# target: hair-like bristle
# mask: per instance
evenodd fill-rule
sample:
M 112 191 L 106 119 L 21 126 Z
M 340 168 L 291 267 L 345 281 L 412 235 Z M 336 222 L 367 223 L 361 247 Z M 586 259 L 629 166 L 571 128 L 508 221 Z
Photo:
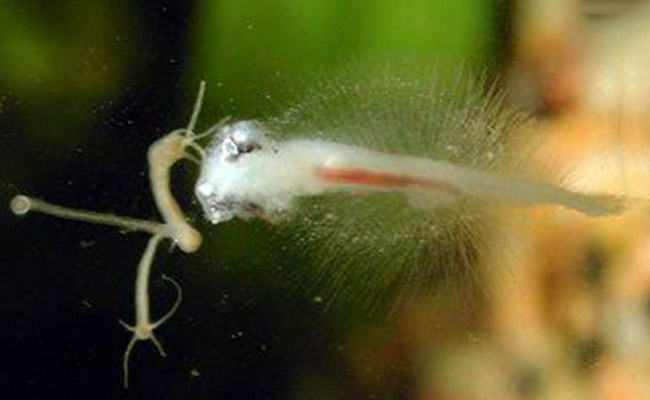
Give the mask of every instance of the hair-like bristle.
M 489 170 L 503 167 L 509 141 L 514 133 L 521 130 L 530 120 L 526 114 L 505 105 L 503 92 L 482 75 L 463 70 L 451 72 L 445 68 L 414 66 L 392 66 L 384 65 L 376 69 L 343 69 L 335 77 L 316 80 L 312 88 L 304 91 L 286 110 L 282 110 L 265 122 L 280 139 L 298 137 L 319 138 L 335 142 L 370 148 L 379 151 L 424 157 Z M 509 171 L 514 167 L 510 159 L 507 163 Z
M 486 251 L 486 238 L 494 225 L 491 221 L 496 204 L 468 199 L 447 204 L 435 204 L 430 207 L 412 207 L 418 200 L 399 193 L 376 193 L 371 195 L 335 194 L 301 199 L 297 207 L 279 223 L 281 235 L 292 243 L 288 250 L 309 257 L 309 270 L 298 275 L 301 282 L 313 287 L 329 302 L 344 298 L 358 300 L 376 309 L 384 309 L 399 300 L 449 282 L 461 282 L 464 287 L 480 287 L 479 266 L 481 257 Z M 527 119 L 523 114 L 505 106 L 502 94 L 484 80 L 462 75 L 438 74 L 434 69 L 400 68 L 385 67 L 370 74 L 348 72 L 318 82 L 289 108 L 264 122 L 277 140 L 305 137 L 359 146 L 380 151 L 441 160 L 483 171 L 516 173 L 519 167 L 508 150 L 511 135 L 525 128 Z

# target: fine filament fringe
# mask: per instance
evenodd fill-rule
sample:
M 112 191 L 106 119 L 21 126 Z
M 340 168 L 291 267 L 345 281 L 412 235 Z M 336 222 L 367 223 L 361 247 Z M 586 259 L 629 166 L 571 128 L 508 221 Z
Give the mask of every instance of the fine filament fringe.
M 357 299 L 360 291 L 368 292 L 368 298 L 426 280 L 436 280 L 454 275 L 455 270 L 470 271 L 479 264 L 485 247 L 478 243 L 484 240 L 495 211 L 518 206 L 563 206 L 591 216 L 617 215 L 626 209 L 625 199 L 615 196 L 574 192 L 557 183 L 538 180 L 529 173 L 526 150 L 513 152 L 514 137 L 532 128 L 532 122 L 519 111 L 506 107 L 503 94 L 491 86 L 485 95 L 481 82 L 463 81 L 444 82 L 432 75 L 414 76 L 402 71 L 384 70 L 368 76 L 343 75 L 298 99 L 288 109 L 262 121 L 244 121 L 230 125 L 231 131 L 223 131 L 209 147 L 196 190 L 205 212 L 214 223 L 235 217 L 248 218 L 263 217 L 279 223 L 281 247 L 290 248 L 300 255 L 309 254 L 311 267 L 300 276 L 320 290 L 324 283 L 333 289 L 332 298 L 345 291 Z M 250 142 L 268 133 L 273 142 L 270 146 L 264 141 Z

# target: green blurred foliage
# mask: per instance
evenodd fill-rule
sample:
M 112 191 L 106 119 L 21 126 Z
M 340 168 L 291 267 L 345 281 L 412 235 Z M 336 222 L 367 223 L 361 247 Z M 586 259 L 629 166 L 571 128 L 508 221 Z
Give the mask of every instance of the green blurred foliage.
M 462 61 L 468 64 L 484 64 L 490 60 L 494 44 L 493 3 L 481 0 L 350 0 L 198 0 L 194 5 L 194 16 L 177 35 L 190 34 L 182 49 L 190 62 L 187 68 L 188 87 L 199 79 L 206 79 L 211 86 L 209 108 L 218 108 L 220 114 L 254 114 L 259 104 L 261 92 L 282 100 L 280 86 L 301 87 L 312 76 L 337 68 L 351 60 L 373 62 L 393 59 Z M 0 109 L 5 118 L 10 100 L 18 101 L 34 115 L 39 115 L 38 123 L 22 117 L 15 122 L 34 132 L 36 140 L 54 143 L 80 143 L 93 121 L 86 111 L 74 112 L 82 104 L 85 109 L 120 96 L 120 91 L 142 72 L 143 55 L 156 53 L 158 42 L 147 43 L 148 29 L 157 28 L 155 24 L 143 25 L 138 14 L 146 8 L 159 7 L 153 2 L 130 2 L 70 0 L 62 2 L 32 2 L 17 0 L 6 0 L 0 3 L 0 88 L 2 95 Z
M 129 68 L 129 56 L 133 41 L 120 40 L 135 33 L 126 27 L 132 13 L 127 2 L 71 0 L 64 2 L 34 2 L 15 0 L 5 0 L 0 5 L 0 53 L 2 57 L 0 64 L 0 87 L 4 95 L 19 103 L 21 109 L 29 109 L 37 118 L 20 120 L 22 126 L 33 133 L 32 138 L 42 144 L 72 141 L 78 142 L 84 137 L 91 122 L 86 112 L 69 112 L 104 100 L 119 93 Z
M 261 92 L 278 100 L 279 85 L 302 86 L 309 77 L 335 69 L 351 61 L 374 63 L 395 60 L 461 62 L 471 65 L 484 64 L 490 60 L 491 49 L 495 46 L 492 22 L 493 3 L 481 0 L 410 0 L 406 1 L 384 0 L 314 0 L 306 1 L 284 0 L 208 0 L 197 3 L 197 12 L 200 18 L 193 50 L 193 79 L 205 79 L 218 90 L 210 90 L 211 103 L 218 103 L 221 113 L 255 115 Z

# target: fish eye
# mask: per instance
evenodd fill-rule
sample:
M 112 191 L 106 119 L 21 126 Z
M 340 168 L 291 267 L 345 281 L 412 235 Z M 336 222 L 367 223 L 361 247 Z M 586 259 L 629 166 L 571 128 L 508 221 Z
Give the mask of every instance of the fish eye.
M 264 129 L 260 123 L 253 121 L 241 121 L 224 128 L 223 135 L 224 138 L 221 145 L 221 149 L 226 158 L 231 161 L 236 159 L 240 156 L 263 148 L 263 144 L 265 136 Z
M 259 135 L 253 135 L 249 132 L 236 131 L 232 138 L 233 143 L 237 146 L 237 150 L 242 154 L 245 153 L 249 153 L 255 150 L 263 148 L 258 136 Z

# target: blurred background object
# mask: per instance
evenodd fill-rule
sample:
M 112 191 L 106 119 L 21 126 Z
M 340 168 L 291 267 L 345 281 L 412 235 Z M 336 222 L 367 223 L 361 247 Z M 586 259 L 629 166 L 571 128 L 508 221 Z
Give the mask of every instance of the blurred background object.
M 174 189 L 207 236 L 203 251 L 194 257 L 161 252 L 154 268 L 177 278 L 186 290 L 181 310 L 160 333 L 170 358 L 161 360 L 149 345 L 138 348 L 131 359 L 132 385 L 128 393 L 121 388 L 120 357 L 129 337 L 114 320 L 132 318 L 133 267 L 145 243 L 145 237 L 36 216 L 23 220 L 3 212 L 2 287 L 0 291 L 0 335 L 3 352 L 0 387 L 11 398 L 43 397 L 272 398 L 318 399 L 355 398 L 479 399 L 648 398 L 650 394 L 648 311 L 648 215 L 642 207 L 616 220 L 591 220 L 560 210 L 517 211 L 502 218 L 512 232 L 490 238 L 494 251 L 476 270 L 483 290 L 458 294 L 461 276 L 451 278 L 440 290 L 400 306 L 389 315 L 369 315 L 360 304 L 332 304 L 296 281 L 297 270 L 310 270 L 305 258 L 281 258 L 276 248 L 292 244 L 269 241 L 271 226 L 236 222 L 215 228 L 203 224 L 190 192 L 196 173 L 190 165 L 174 174 Z M 207 79 L 209 91 L 201 121 L 204 127 L 226 115 L 247 118 L 263 115 L 269 104 L 282 105 L 316 77 L 353 63 L 436 62 L 487 70 L 510 89 L 510 101 L 539 117 L 539 129 L 528 134 L 543 143 L 531 159 L 542 174 L 559 171 L 574 189 L 649 196 L 648 109 L 650 95 L 650 6 L 647 1 L 581 0 L 467 0 L 443 1 L 337 0 L 91 1 L 30 2 L 6 0 L 0 6 L 0 142 L 4 151 L 0 167 L 2 200 L 22 191 L 61 204 L 144 217 L 156 215 L 146 182 L 146 146 L 164 133 L 185 123 L 200 79 Z M 154 316 L 174 300 L 164 285 L 152 284 Z
M 524 370 L 534 385 L 526 385 L 516 398 L 644 399 L 650 396 L 650 378 L 647 373 L 649 336 L 647 263 L 643 260 L 648 249 L 644 239 L 648 234 L 647 206 L 637 202 L 637 207 L 621 218 L 591 220 L 559 210 L 552 212 L 541 210 L 528 216 L 519 236 L 526 237 L 520 256 L 496 261 L 513 272 L 493 308 L 495 339 L 504 346 L 502 351 Z M 536 165 L 543 171 L 559 171 L 569 186 L 578 190 L 615 193 L 637 199 L 648 198 L 648 178 L 650 82 L 649 34 L 650 4 L 644 1 L 543 1 L 529 0 L 518 3 L 510 82 L 513 102 L 524 105 L 540 117 L 541 145 L 535 153 Z

